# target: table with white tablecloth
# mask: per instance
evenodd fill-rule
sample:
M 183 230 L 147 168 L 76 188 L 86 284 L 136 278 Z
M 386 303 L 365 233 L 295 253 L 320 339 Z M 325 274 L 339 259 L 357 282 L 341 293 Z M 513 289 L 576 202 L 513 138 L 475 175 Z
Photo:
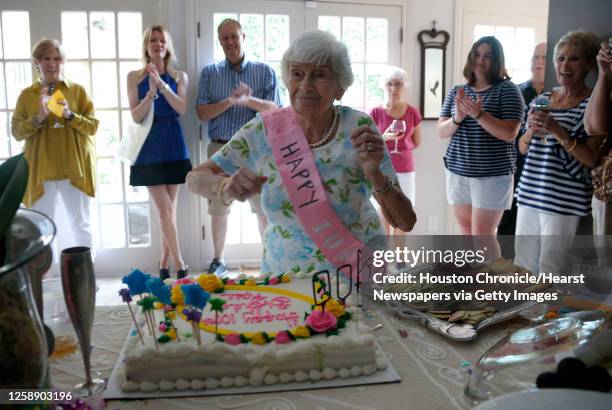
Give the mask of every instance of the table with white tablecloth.
M 402 378 L 401 382 L 397 383 L 257 394 L 210 396 L 140 400 L 110 400 L 107 405 L 111 409 L 166 408 L 195 409 L 207 408 L 232 409 L 363 409 L 467 409 L 474 406 L 464 395 L 463 390 L 469 376 L 470 366 L 489 348 L 509 332 L 526 324 L 518 319 L 502 323 L 483 330 L 476 340 L 469 342 L 453 342 L 413 321 L 398 318 L 389 313 L 369 310 L 362 315 L 370 326 L 382 325 L 374 334 Z M 93 336 L 92 369 L 99 377 L 109 378 L 132 323 L 127 306 L 100 306 L 96 308 Z M 59 359 L 51 359 L 51 382 L 56 388 L 67 389 L 84 380 L 84 371 L 81 356 L 78 352 Z M 56 335 L 71 333 L 70 323 L 55 328 Z

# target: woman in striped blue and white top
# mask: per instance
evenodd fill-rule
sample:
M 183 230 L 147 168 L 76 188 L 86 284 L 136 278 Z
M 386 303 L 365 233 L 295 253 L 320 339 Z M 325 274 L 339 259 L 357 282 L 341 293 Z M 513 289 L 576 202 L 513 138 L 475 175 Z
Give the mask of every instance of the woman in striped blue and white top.
M 515 170 L 516 154 L 512 144 L 519 130 L 524 113 L 523 99 L 517 86 L 510 82 L 505 67 L 503 48 L 495 37 L 487 36 L 476 41 L 470 51 L 463 73 L 468 82 L 464 85 L 459 85 L 450 90 L 444 102 L 437 127 L 440 138 L 451 138 L 444 160 L 447 171 L 447 198 L 454 212 L 463 235 L 494 235 L 504 210 L 510 208 L 512 201 L 513 175 Z
M 594 67 L 598 46 L 598 39 L 594 34 L 581 31 L 573 31 L 563 36 L 554 47 L 554 67 L 560 87 L 544 94 L 551 102 L 546 110 L 531 110 L 527 118 L 526 129 L 519 141 L 519 148 L 522 154 L 526 154 L 525 164 L 517 189 L 517 201 L 518 205 L 516 235 L 534 235 L 516 242 L 516 263 L 533 271 L 558 273 L 563 263 L 563 257 L 573 240 L 580 217 L 590 214 L 592 189 L 589 169 L 595 159 L 595 153 L 602 140 L 601 136 L 588 137 L 584 127 L 584 114 L 591 92 L 585 82 L 587 74 Z

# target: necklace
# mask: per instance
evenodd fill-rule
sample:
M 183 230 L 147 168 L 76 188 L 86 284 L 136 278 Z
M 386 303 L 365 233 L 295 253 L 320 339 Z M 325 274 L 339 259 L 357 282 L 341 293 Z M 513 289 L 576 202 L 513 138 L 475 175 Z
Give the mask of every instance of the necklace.
M 335 132 L 338 125 L 339 119 L 339 115 L 334 107 L 332 121 L 327 131 L 324 135 L 322 139 L 316 142 L 308 144 L 310 148 L 316 148 L 321 146 L 325 144 L 335 136 Z

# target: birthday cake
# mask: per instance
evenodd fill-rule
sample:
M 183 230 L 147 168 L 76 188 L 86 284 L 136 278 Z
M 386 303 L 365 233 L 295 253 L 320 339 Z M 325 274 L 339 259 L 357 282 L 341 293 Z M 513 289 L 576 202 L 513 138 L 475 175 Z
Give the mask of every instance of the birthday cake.
M 140 391 L 144 392 L 225 388 L 346 378 L 372 374 L 387 367 L 384 353 L 377 350 L 372 330 L 364 323 L 351 303 L 356 293 L 352 285 L 333 286 L 329 276 L 298 279 L 287 275 L 254 279 L 243 277 L 232 280 L 222 279 L 214 275 L 203 274 L 196 278 L 164 282 L 136 270 L 123 278 L 128 287 L 119 292 L 130 308 L 136 325 L 126 340 L 124 361 L 119 372 L 119 385 L 124 392 Z

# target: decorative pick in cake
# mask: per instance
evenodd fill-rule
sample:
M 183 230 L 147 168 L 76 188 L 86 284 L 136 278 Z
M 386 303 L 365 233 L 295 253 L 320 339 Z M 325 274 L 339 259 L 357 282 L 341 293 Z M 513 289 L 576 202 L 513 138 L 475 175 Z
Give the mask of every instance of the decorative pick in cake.
M 218 314 L 223 312 L 223 306 L 226 302 L 225 300 L 218 298 L 214 298 L 209 301 L 210 306 L 210 310 L 215 312 L 215 340 L 219 340 L 218 327 Z
M 194 308 L 185 308 L 183 311 L 186 317 L 187 321 L 191 323 L 192 327 L 192 330 L 194 337 L 197 341 L 198 345 L 202 345 L 201 339 L 201 335 L 199 325 L 202 316 L 202 312 Z
M 133 269 L 130 273 L 122 278 L 122 282 L 127 285 L 131 295 L 140 295 L 140 299 L 142 300 L 142 294 L 147 292 L 146 282 L 151 276 L 150 274 L 146 274 L 138 269 Z M 153 334 L 153 331 L 150 324 L 148 320 L 146 320 L 148 330 L 150 335 Z
M 193 307 L 192 312 L 196 308 L 201 310 L 196 314 L 191 312 L 188 319 L 192 324 L 194 335 L 197 339 L 199 345 L 201 345 L 201 337 L 199 325 L 203 310 L 210 298 L 210 294 L 203 289 L 200 284 L 194 283 L 195 284 L 184 285 L 180 285 L 183 292 L 185 304 L 189 305 Z
M 371 266 L 367 265 L 368 261 L 362 266 L 361 262 L 362 256 L 362 250 L 358 248 L 357 253 L 357 263 L 358 271 L 356 277 L 355 287 L 356 293 L 355 302 L 356 306 L 355 313 L 355 324 L 356 330 L 358 327 L 358 317 L 360 305 L 360 288 L 362 281 L 361 282 L 362 270 L 363 266 L 367 266 L 369 271 Z
M 345 301 L 352 292 L 353 279 L 352 268 L 351 264 L 347 264 L 339 267 L 336 271 L 336 294 L 337 298 L 344 306 L 346 305 Z M 343 269 L 348 269 L 348 275 L 346 274 L 343 276 L 348 277 L 349 282 L 348 287 L 346 294 L 342 295 L 340 291 L 341 275 L 343 273 Z
M 148 291 L 146 284 L 147 280 L 151 278 L 151 275 L 143 272 L 138 269 L 133 269 L 130 273 L 122 278 L 122 282 L 128 286 L 131 295 L 140 295 Z
M 320 307 L 323 312 L 325 309 L 325 305 L 331 297 L 331 293 L 330 289 L 331 285 L 331 280 L 330 275 L 328 270 L 323 270 L 314 274 L 312 278 L 312 284 L 313 298 L 315 302 L 315 307 Z
M 137 333 L 142 344 L 144 345 L 144 342 L 138 323 L 131 307 L 131 303 L 132 299 L 129 288 L 121 288 L 118 293 L 122 298 L 123 302 L 125 302 L 128 306 L 129 311 L 131 315 L 135 326 L 137 331 Z
M 148 296 L 138 301 L 137 300 L 137 304 L 141 306 L 147 322 L 150 328 L 156 348 L 157 350 L 159 347 L 157 342 L 157 338 L 155 328 L 155 322 L 153 312 L 154 308 L 154 304 L 156 300 L 154 297 Z
M 157 300 L 167 307 L 172 304 L 170 287 L 163 282 L 160 278 L 156 277 L 152 277 L 146 281 L 146 286 L 150 293 L 157 298 Z M 172 320 L 168 315 L 164 314 L 165 318 L 169 320 L 172 329 L 176 329 Z M 177 340 L 180 340 L 177 330 L 176 335 Z

